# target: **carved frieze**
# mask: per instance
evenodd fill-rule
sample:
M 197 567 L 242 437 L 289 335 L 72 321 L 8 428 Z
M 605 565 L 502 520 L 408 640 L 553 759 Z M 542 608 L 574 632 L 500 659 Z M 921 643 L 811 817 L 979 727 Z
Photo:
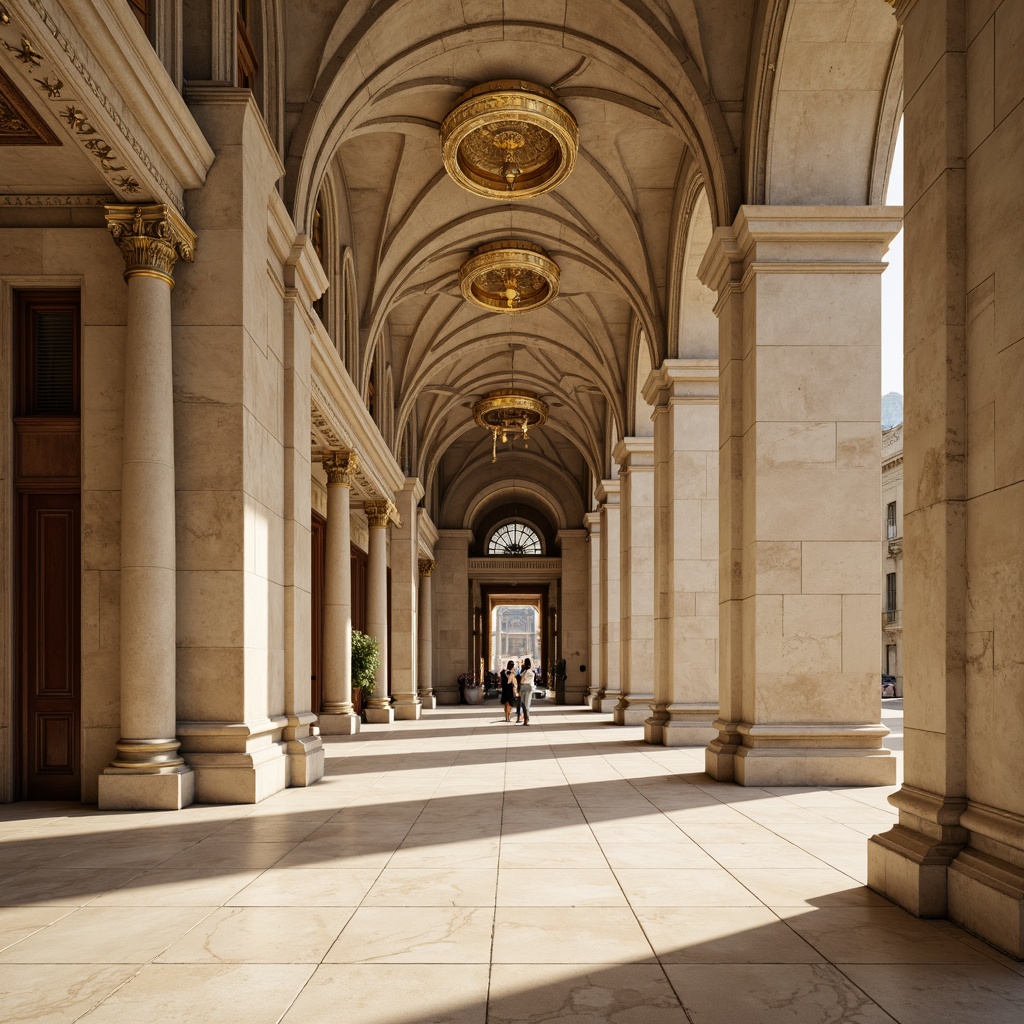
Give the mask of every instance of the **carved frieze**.
M 0 68 L 0 145 L 61 145 L 57 137 L 7 75 Z

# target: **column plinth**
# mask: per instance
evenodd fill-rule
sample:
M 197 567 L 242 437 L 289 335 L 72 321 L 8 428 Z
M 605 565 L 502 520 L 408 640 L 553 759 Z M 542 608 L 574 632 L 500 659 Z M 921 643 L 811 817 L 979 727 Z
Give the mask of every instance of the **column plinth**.
M 351 487 L 358 468 L 358 458 L 354 452 L 346 451 L 323 452 L 322 464 L 328 478 L 327 491 L 327 531 L 325 548 L 323 694 L 319 717 L 319 727 L 322 735 L 353 735 L 358 733 L 362 721 L 353 708 L 351 664 L 352 608 L 350 554 L 350 505 Z
M 195 235 L 174 211 L 161 204 L 105 207 L 110 233 L 125 259 L 128 298 L 122 470 L 120 692 L 121 736 L 114 759 L 98 780 L 100 809 L 176 809 L 193 802 L 195 778 L 179 753 L 176 725 L 176 586 L 174 427 L 171 316 L 172 271 L 178 259 L 193 260 Z

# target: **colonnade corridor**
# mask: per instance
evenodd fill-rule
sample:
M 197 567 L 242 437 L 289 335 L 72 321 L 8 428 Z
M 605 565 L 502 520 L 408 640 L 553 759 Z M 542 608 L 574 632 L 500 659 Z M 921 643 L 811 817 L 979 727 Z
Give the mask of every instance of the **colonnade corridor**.
M 703 749 L 644 745 L 641 726 L 610 728 L 611 716 L 574 708 L 537 705 L 528 728 L 505 725 L 500 707 L 489 704 L 427 711 L 419 721 L 368 727 L 357 737 L 327 740 L 327 774 L 320 784 L 280 793 L 255 806 L 191 806 L 177 812 L 103 813 L 76 805 L 18 803 L 0 808 L 0 1020 L 148 1024 L 327 1024 L 445 1024 L 558 1021 L 635 1024 L 823 1024 L 829 1022 L 924 1024 L 1017 1024 L 1024 1019 L 1024 967 L 947 922 L 918 920 L 866 888 L 866 839 L 895 820 L 886 789 L 760 789 L 715 782 L 703 774 Z M 891 706 L 884 713 L 898 750 L 903 716 Z

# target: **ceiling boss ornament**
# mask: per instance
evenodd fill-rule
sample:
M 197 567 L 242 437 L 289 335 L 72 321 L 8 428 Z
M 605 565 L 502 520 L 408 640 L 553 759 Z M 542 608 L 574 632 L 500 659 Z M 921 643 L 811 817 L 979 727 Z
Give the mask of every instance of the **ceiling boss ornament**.
M 476 195 L 501 201 L 530 198 L 545 193 L 560 184 L 572 170 L 579 144 L 578 126 L 572 114 L 560 104 L 551 90 L 533 83 L 512 79 L 487 82 L 465 92 L 441 125 L 442 155 L 446 171 L 461 187 Z
M 509 239 L 492 242 L 480 247 L 460 268 L 460 287 L 465 300 L 492 312 L 519 313 L 537 309 L 547 304 L 557 295 L 559 284 L 559 268 L 540 246 L 524 240 Z

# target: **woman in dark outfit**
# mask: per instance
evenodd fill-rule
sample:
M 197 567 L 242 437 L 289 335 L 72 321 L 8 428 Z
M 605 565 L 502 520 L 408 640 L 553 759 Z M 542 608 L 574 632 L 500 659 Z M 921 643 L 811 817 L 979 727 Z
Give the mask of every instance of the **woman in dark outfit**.
M 512 706 L 515 700 L 515 687 L 514 662 L 510 660 L 505 669 L 500 674 L 501 700 L 504 707 L 505 717 L 505 721 L 510 721 Z

